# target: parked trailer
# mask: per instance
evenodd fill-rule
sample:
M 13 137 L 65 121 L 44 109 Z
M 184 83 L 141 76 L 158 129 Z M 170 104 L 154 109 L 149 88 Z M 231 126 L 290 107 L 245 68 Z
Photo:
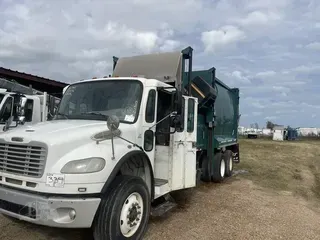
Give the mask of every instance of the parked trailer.
M 170 196 L 171 191 L 195 187 L 200 178 L 205 181 L 222 182 L 224 178 L 232 175 L 233 162 L 240 162 L 237 131 L 239 110 L 239 89 L 231 89 L 216 78 L 214 69 L 192 72 L 192 48 L 189 47 L 180 52 L 154 54 L 124 58 L 114 58 L 114 69 L 112 78 L 91 79 L 72 84 L 66 87 L 55 119 L 49 122 L 33 125 L 29 128 L 23 127 L 4 133 L 0 136 L 0 144 L 6 147 L 7 153 L 0 152 L 0 202 L 0 211 L 6 215 L 38 224 L 54 227 L 77 228 L 92 228 L 95 239 L 142 239 L 147 227 L 150 214 L 159 215 L 175 207 Z M 15 148 L 32 152 L 16 160 Z M 187 60 L 189 68 L 184 72 Z M 6 153 L 5 161 L 1 160 Z

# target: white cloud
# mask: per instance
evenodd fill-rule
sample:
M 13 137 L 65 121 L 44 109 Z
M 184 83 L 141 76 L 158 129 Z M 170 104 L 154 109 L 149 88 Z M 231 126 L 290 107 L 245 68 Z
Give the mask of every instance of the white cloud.
M 247 1 L 247 5 L 243 6 L 247 9 L 264 9 L 268 10 L 277 9 L 282 9 L 287 7 L 291 4 L 291 0 L 256 0 L 252 1 Z
M 282 16 L 275 12 L 268 12 L 254 11 L 250 13 L 243 19 L 238 19 L 239 23 L 246 26 L 259 25 L 263 25 L 267 24 L 270 25 L 272 21 L 277 21 L 282 19 Z
M 251 83 L 250 79 L 248 77 L 244 76 L 242 72 L 235 70 L 237 71 L 233 71 L 231 74 L 232 77 L 234 77 L 238 80 L 243 83 Z
M 260 112 L 252 112 L 252 115 L 255 116 L 260 116 L 264 113 Z
M 243 99 L 243 103 L 244 101 L 245 103 L 250 105 L 255 108 L 260 109 L 261 109 L 265 108 L 265 104 L 259 99 L 258 99 L 251 97 L 247 97 Z
M 161 51 L 165 52 L 169 52 L 177 49 L 178 48 L 182 48 L 182 44 L 178 41 L 174 40 L 172 40 L 168 39 L 170 40 L 165 40 L 163 44 L 160 48 Z
M 205 51 L 208 52 L 213 52 L 217 50 L 219 48 L 226 47 L 227 45 L 235 43 L 244 40 L 246 36 L 244 32 L 237 27 L 236 26 L 226 25 L 228 26 L 224 26 L 217 30 L 208 31 L 202 32 L 201 39 L 203 43 L 205 46 Z
M 88 30 L 89 35 L 96 40 L 100 41 L 104 41 L 121 42 L 125 47 L 130 48 L 136 48 L 144 52 L 148 53 L 153 50 L 154 50 L 160 40 L 158 35 L 154 32 L 148 31 L 143 32 L 135 31 L 129 28 L 125 25 L 121 25 L 113 22 L 109 22 L 101 29 L 96 29 L 91 26 Z
M 275 120 L 279 118 L 280 117 L 274 116 L 268 116 L 264 118 L 267 120 Z
M 297 67 L 292 68 L 291 70 L 297 72 L 308 73 L 316 71 L 319 71 L 320 69 L 320 64 L 318 65 L 301 65 Z
M 283 92 L 286 93 L 290 92 L 290 88 L 281 86 L 273 86 L 273 89 L 276 91 L 283 93 Z
M 215 1 L 191 0 L 165 0 L 161 2 L 153 0 L 129 0 L 115 1 L 86 0 L 52 1 L 30 0 L 15 1 L 11 0 L 1 0 L 0 5 L 0 66 L 68 82 L 95 76 L 104 76 L 110 74 L 112 69 L 112 56 L 121 57 L 153 52 L 180 50 L 190 45 L 194 48 L 194 69 L 202 70 L 215 66 L 219 78 L 230 86 L 240 88 L 241 95 L 240 102 L 242 116 L 250 116 L 241 121 L 265 123 L 265 116 L 277 116 L 277 121 L 295 125 L 318 125 L 317 118 L 310 117 L 319 110 L 313 102 L 320 102 L 319 89 L 320 62 L 317 51 L 319 43 L 317 28 L 320 28 L 320 5 L 314 0 L 309 6 L 302 1 L 282 0 L 225 0 Z M 299 116 L 293 111 L 301 111 L 305 111 L 303 116 Z
M 311 43 L 306 45 L 307 50 L 308 49 L 315 50 L 320 50 L 320 42 L 313 42 Z
M 273 76 L 277 73 L 274 71 L 262 71 L 264 72 L 259 72 L 255 75 L 258 77 L 268 77 Z

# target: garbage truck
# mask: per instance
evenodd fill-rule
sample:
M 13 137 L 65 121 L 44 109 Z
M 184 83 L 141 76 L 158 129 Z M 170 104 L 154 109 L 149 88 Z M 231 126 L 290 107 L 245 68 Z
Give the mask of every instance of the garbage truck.
M 193 49 L 189 47 L 181 51 L 165 53 L 158 53 L 120 58 L 114 57 L 114 69 L 111 77 L 84 80 L 71 84 L 65 88 L 59 107 L 53 120 L 11 130 L 0 135 L 0 212 L 9 217 L 51 227 L 74 228 L 91 228 L 95 239 L 142 239 L 146 231 L 150 215 L 159 216 L 173 209 L 175 204 L 170 192 L 196 187 L 201 181 L 212 182 L 221 182 L 232 175 L 233 163 L 239 163 L 240 159 L 237 131 L 239 116 L 239 90 L 227 86 L 215 76 L 215 69 L 192 71 L 192 61 Z
M 0 78 L 0 132 L 7 131 L 12 128 L 15 128 L 24 125 L 28 125 L 53 119 L 54 113 L 61 99 L 50 95 L 45 92 L 41 92 L 31 87 L 24 86 L 24 85 L 13 82 L 3 78 Z

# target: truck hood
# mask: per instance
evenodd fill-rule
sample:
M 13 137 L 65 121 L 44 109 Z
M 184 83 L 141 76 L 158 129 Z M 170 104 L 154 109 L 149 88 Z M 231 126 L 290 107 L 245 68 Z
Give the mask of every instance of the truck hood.
M 0 134 L 0 138 L 1 137 L 10 142 L 13 137 L 23 138 L 23 142 L 27 143 L 31 141 L 37 141 L 44 142 L 48 145 L 54 145 L 81 139 L 85 141 L 90 140 L 91 136 L 97 133 L 104 131 L 108 129 L 106 122 L 102 121 L 86 120 L 54 120 L 36 124 L 29 126 L 22 126 L 16 129 L 11 129 L 8 131 Z M 127 124 L 120 123 L 119 129 L 124 133 L 126 130 L 132 133 L 132 126 Z

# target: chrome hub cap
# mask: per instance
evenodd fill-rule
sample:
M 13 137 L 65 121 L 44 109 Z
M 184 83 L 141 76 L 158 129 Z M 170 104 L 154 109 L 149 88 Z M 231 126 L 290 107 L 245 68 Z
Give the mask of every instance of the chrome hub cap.
M 141 196 L 139 193 L 135 192 L 130 195 L 129 196 L 125 201 L 123 205 L 120 217 L 120 229 L 123 236 L 128 238 L 134 235 L 138 229 L 141 223 L 141 221 L 143 214 L 143 201 Z
M 220 169 L 220 173 L 221 177 L 224 177 L 225 175 L 225 160 L 223 159 L 221 160 Z

